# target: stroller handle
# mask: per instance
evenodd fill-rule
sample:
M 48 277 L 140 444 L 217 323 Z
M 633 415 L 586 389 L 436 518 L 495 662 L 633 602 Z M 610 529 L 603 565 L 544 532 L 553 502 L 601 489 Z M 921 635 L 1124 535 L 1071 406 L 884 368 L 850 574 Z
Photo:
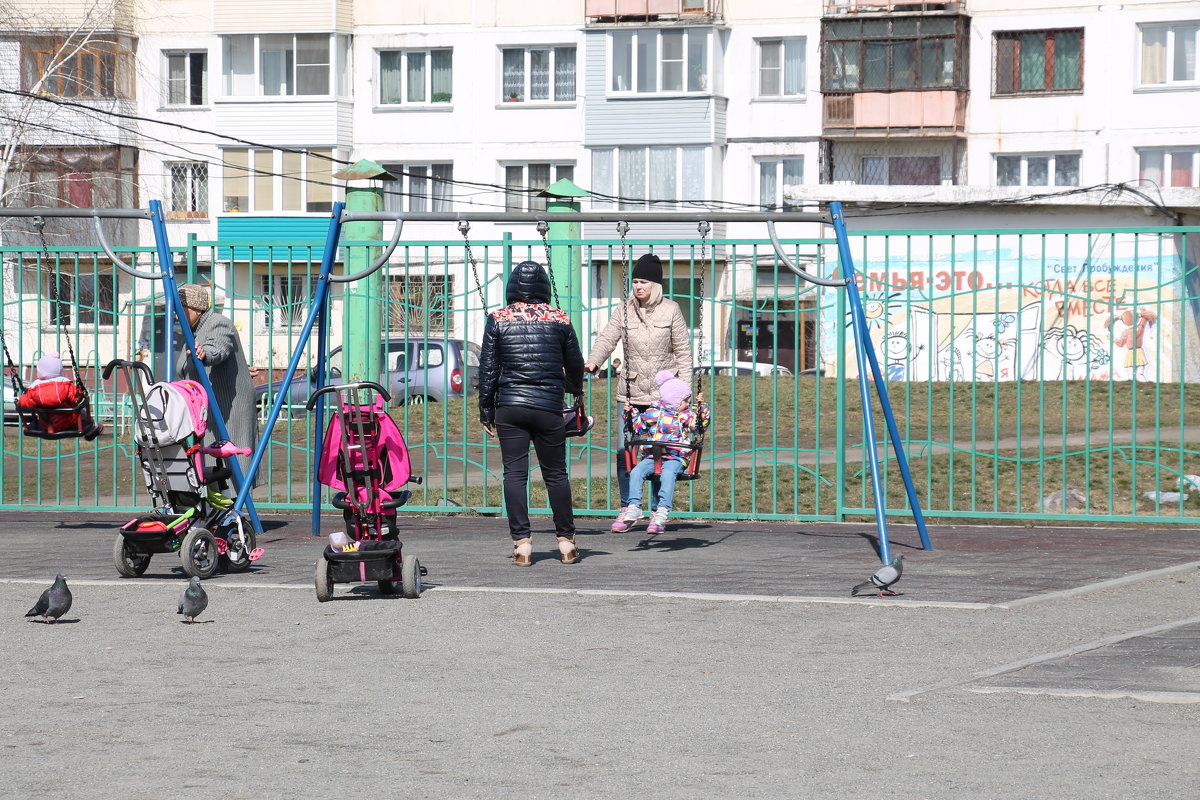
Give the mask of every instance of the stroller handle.
M 370 389 L 375 391 L 381 395 L 386 402 L 390 402 L 391 398 L 390 393 L 381 385 L 375 382 L 367 381 L 360 381 L 352 383 L 333 385 L 323 387 L 313 393 L 306 405 L 306 409 L 310 411 L 313 409 L 317 399 L 323 394 L 347 390 Z
M 102 376 L 103 380 L 108 380 L 115 369 L 119 367 L 128 367 L 143 372 L 149 384 L 154 382 L 154 376 L 152 371 L 148 365 L 143 362 L 120 359 L 114 359 L 107 363 L 103 369 Z

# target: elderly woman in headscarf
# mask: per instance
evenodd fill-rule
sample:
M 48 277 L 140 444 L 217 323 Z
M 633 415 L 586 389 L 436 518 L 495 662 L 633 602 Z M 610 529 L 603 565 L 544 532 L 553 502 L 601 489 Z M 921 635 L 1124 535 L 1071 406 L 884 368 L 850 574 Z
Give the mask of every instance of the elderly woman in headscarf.
M 258 438 L 256 409 L 252 377 L 258 371 L 248 366 L 237 329 L 230 320 L 212 309 L 209 288 L 196 284 L 183 284 L 177 291 L 196 344 L 194 355 L 180 360 L 178 370 L 180 378 L 198 379 L 197 360 L 205 366 L 217 405 L 225 422 L 231 440 L 236 446 L 254 448 Z M 249 457 L 238 456 L 244 474 L 249 465 Z M 218 436 L 214 425 L 209 425 L 208 440 Z

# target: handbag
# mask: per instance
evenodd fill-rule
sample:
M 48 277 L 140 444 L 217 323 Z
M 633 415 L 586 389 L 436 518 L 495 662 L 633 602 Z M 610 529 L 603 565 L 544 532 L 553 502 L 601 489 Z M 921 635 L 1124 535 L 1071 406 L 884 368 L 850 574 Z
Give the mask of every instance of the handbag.
M 594 424 L 594 418 L 586 414 L 586 409 L 582 395 L 576 395 L 575 403 L 562 411 L 565 425 L 565 436 L 570 437 L 577 437 L 582 436 L 589 432 Z

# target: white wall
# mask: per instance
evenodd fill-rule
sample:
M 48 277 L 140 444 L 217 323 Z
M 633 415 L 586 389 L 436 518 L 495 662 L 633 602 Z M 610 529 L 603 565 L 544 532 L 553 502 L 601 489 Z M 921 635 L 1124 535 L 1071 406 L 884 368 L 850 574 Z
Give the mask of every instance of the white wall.
M 993 153 L 1081 152 L 1080 185 L 1137 180 L 1138 161 L 1134 147 L 1181 145 L 1200 145 L 1200 91 L 1195 87 L 1184 89 L 1139 89 L 1137 85 L 1140 56 L 1137 23 L 1200 19 L 1200 5 L 1163 6 L 1144 4 L 1107 7 L 1092 5 L 1049 11 L 1025 10 L 1017 14 L 1010 8 L 982 8 L 972 4 L 971 97 L 968 109 L 968 180 L 973 186 L 994 184 Z M 992 97 L 993 32 L 1063 27 L 1084 27 L 1084 93 L 1039 97 Z

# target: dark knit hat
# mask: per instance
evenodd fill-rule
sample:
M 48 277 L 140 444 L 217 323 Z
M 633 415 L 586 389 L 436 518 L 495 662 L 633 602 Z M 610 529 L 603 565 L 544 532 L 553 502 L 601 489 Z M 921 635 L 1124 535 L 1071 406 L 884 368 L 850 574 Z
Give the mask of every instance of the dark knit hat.
M 648 253 L 641 256 L 636 263 L 633 269 L 631 279 L 641 279 L 650 281 L 661 285 L 663 282 L 663 272 L 660 258 L 652 253 Z

